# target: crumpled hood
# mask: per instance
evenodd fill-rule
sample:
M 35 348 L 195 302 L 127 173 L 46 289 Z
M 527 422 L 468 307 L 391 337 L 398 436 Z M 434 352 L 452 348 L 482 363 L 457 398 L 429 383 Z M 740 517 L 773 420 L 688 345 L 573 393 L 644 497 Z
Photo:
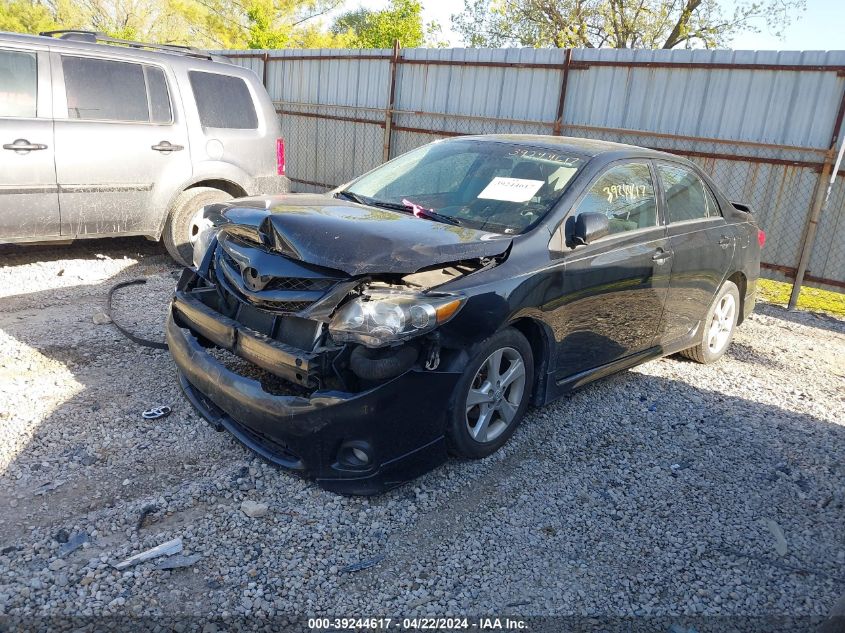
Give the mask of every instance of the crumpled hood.
M 240 199 L 222 210 L 225 225 L 234 225 L 258 231 L 264 242 L 291 258 L 356 275 L 375 273 L 412 273 L 429 266 L 463 260 L 496 256 L 505 252 L 511 243 L 509 236 L 450 225 L 416 217 L 410 214 L 352 203 L 325 195 L 303 194 L 287 194 L 278 196 Z

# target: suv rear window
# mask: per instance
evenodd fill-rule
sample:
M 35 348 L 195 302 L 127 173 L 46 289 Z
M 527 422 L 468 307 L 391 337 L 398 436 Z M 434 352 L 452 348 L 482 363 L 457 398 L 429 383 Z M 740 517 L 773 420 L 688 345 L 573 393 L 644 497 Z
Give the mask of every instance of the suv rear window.
M 258 120 L 249 89 L 241 78 L 213 73 L 191 71 L 189 75 L 202 127 L 238 129 L 258 129 Z
M 37 78 L 36 63 L 36 57 L 34 53 L 5 50 L 0 50 L 0 117 L 36 117 Z

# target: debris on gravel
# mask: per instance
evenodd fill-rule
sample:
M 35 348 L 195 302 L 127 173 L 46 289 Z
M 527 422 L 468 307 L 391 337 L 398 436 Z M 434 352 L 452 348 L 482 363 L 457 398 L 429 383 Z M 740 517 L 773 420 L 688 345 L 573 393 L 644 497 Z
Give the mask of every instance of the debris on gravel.
M 225 433 L 217 433 L 196 414 L 181 394 L 168 352 L 133 345 L 111 325 L 94 325 L 91 315 L 101 312 L 111 285 L 142 276 L 148 283 L 123 289 L 113 303 L 115 319 L 139 336 L 159 341 L 177 270 L 159 246 L 142 240 L 96 240 L 65 247 L 0 249 L 0 615 L 106 616 L 249 616 L 378 614 L 388 616 L 490 615 L 491 605 L 532 615 L 634 616 L 779 615 L 825 617 L 845 588 L 845 416 L 845 321 L 763 305 L 742 325 L 725 359 L 707 367 L 673 356 L 599 381 L 550 406 L 532 411 L 504 449 L 484 461 L 454 460 L 414 482 L 373 498 L 337 496 L 262 461 Z M 180 538 L 185 551 L 116 571 L 110 564 Z M 171 415 L 144 421 L 138 412 L 168 402 Z M 259 521 L 242 509 L 246 500 L 265 507 Z
M 113 567 L 118 570 L 122 570 L 140 563 L 164 556 L 169 556 L 180 553 L 183 548 L 182 538 L 176 538 L 134 555 L 118 563 L 113 564 Z
M 265 516 L 268 512 L 268 505 L 264 503 L 261 503 L 250 500 L 244 500 L 241 505 L 241 511 L 246 515 L 252 518 L 257 518 Z
M 93 315 L 92 320 L 95 325 L 104 325 L 112 322 L 112 319 L 108 315 L 103 312 L 98 312 Z
M 770 519 L 766 519 L 765 523 L 769 531 L 772 535 L 774 539 L 774 548 L 779 556 L 784 556 L 787 554 L 788 548 L 784 533 L 782 529 L 778 523 Z

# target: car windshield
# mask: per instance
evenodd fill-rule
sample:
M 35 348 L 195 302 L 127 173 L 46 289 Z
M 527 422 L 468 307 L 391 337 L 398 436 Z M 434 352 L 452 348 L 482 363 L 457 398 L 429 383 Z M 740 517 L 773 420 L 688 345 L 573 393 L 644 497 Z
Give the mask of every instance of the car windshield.
M 565 189 L 585 160 L 550 149 L 515 143 L 459 139 L 432 143 L 400 156 L 365 175 L 337 194 L 370 205 L 406 210 L 420 217 L 498 233 L 517 234 L 528 230 L 547 214 L 564 192 Z

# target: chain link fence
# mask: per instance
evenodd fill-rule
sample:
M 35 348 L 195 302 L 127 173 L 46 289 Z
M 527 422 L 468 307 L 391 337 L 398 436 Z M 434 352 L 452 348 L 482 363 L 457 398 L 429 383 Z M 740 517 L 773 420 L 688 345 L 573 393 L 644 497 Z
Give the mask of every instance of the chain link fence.
M 324 191 L 343 183 L 383 163 L 383 155 L 385 116 L 384 111 L 373 108 L 282 102 L 276 102 L 286 146 L 287 171 L 294 191 L 305 192 Z
M 586 123 L 603 117 L 583 114 L 582 92 L 590 88 L 583 78 L 591 73 L 593 64 L 635 69 L 638 62 L 602 61 L 573 62 L 569 52 L 562 63 L 468 62 L 420 59 L 421 51 L 413 51 L 412 59 L 363 54 L 357 71 L 354 56 L 329 55 L 316 65 L 343 64 L 341 72 L 328 73 L 331 89 L 314 88 L 311 77 L 303 89 L 291 83 L 302 67 L 301 57 L 264 55 L 263 77 L 274 93 L 287 149 L 288 174 L 296 192 L 322 191 L 338 186 L 394 157 L 439 138 L 472 134 L 558 134 L 625 143 L 667 151 L 689 158 L 707 172 L 730 199 L 750 204 L 767 237 L 762 263 L 764 276 L 786 280 L 795 279 L 805 251 L 806 271 L 803 282 L 838 291 L 845 290 L 845 190 L 840 172 L 826 205 L 822 204 L 837 143 L 826 147 L 782 142 L 793 135 L 777 130 L 742 135 L 746 140 L 679 133 L 696 127 L 682 117 L 653 127 L 676 130 L 672 133 Z M 826 78 L 817 92 L 827 94 L 834 103 L 825 110 L 828 121 L 803 113 L 806 127 L 832 129 L 834 139 L 841 137 L 845 100 L 845 66 L 811 66 L 806 71 Z M 731 81 L 778 83 L 779 77 L 800 74 L 805 67 L 772 64 L 762 65 L 737 64 Z M 560 90 L 555 119 L 554 102 L 538 109 L 519 105 L 522 95 L 508 94 L 508 82 L 514 85 L 519 72 L 542 84 L 545 97 Z M 640 62 L 641 66 L 679 67 L 684 75 L 674 80 L 692 85 L 701 80 L 700 72 L 734 72 L 731 64 Z M 487 88 L 493 68 L 509 75 L 498 94 Z M 355 92 L 370 73 L 383 85 L 382 91 L 370 81 L 365 98 Z M 345 91 L 336 87 L 338 75 L 357 73 Z M 576 89 L 567 96 L 567 74 L 579 69 Z M 808 239 L 808 228 L 815 220 L 817 228 L 815 243 Z M 625 109 L 637 98 L 633 93 L 625 97 Z M 559 86 L 550 91 L 548 82 L 558 76 Z M 494 98 L 496 116 L 485 114 Z M 603 85 L 605 80 L 597 75 L 592 84 Z M 280 61 L 278 73 L 272 67 Z M 361 99 L 368 106 L 355 105 Z M 661 107 L 669 102 L 664 95 Z M 536 119 L 524 115 L 534 112 Z

